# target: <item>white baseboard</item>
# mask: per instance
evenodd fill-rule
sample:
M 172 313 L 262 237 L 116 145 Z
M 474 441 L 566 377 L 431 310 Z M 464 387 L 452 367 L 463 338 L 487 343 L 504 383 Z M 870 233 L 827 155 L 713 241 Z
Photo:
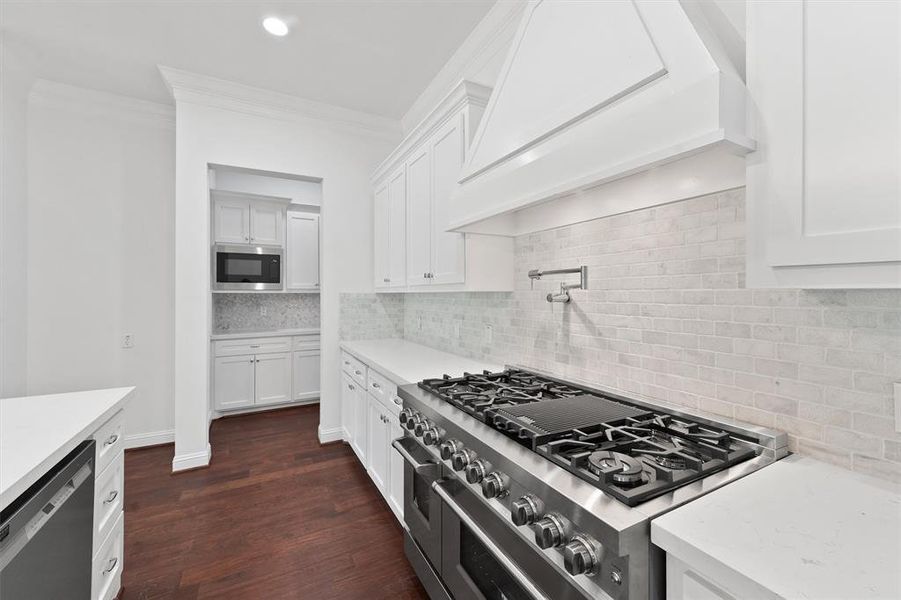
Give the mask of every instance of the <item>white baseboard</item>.
M 172 468 L 173 472 L 181 471 L 208 466 L 211 454 L 211 448 L 208 443 L 206 450 L 178 455 L 173 458 Z
M 320 444 L 323 444 L 340 441 L 344 441 L 346 433 L 343 427 L 323 428 L 321 423 L 318 429 L 318 437 Z
M 174 429 L 170 430 L 166 430 L 126 435 L 124 439 L 124 448 L 127 449 L 158 445 L 162 444 L 173 443 L 175 434 Z

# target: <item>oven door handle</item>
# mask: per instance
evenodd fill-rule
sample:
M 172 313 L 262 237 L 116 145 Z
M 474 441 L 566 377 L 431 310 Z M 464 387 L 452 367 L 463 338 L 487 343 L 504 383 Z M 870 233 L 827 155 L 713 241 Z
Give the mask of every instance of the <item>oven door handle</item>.
M 439 464 L 432 462 L 420 462 L 408 451 L 404 445 L 404 441 L 410 438 L 402 437 L 392 441 L 392 445 L 405 461 L 411 465 L 416 473 L 425 476 L 430 477 L 437 476 L 440 468 Z
M 528 594 L 537 600 L 548 600 L 547 596 L 543 593 L 528 579 L 518 566 L 509 559 L 506 555 L 452 497 L 442 485 L 442 479 L 432 483 L 432 488 L 444 502 L 470 530 L 489 551 L 493 556 Z

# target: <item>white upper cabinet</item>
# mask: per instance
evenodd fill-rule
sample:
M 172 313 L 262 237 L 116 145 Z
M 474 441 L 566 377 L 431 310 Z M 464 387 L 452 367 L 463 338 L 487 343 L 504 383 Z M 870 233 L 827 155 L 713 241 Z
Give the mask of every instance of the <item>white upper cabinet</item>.
M 285 215 L 290 199 L 218 190 L 213 190 L 211 194 L 213 219 L 213 236 L 216 243 L 283 246 L 285 237 Z
M 739 36 L 732 30 L 713 31 L 698 3 L 651 0 L 606 0 L 602 2 L 562 2 L 551 0 L 530 0 L 469 150 L 448 214 L 452 230 L 513 236 L 660 204 L 744 185 L 744 155 L 755 147 L 746 130 L 745 114 L 746 92 L 742 76 L 725 50 L 734 40 L 722 40 L 717 34 Z
M 748 157 L 747 174 L 748 246 L 748 287 L 901 287 L 901 120 L 899 114 L 901 87 L 901 7 L 898 2 L 814 2 L 788 0 L 780 2 L 750 2 L 748 14 L 748 86 L 753 104 L 749 113 L 760 143 L 758 151 Z
M 244 199 L 224 197 L 214 198 L 214 226 L 215 232 L 214 236 L 217 243 L 236 244 L 244 244 L 250 242 L 250 210 L 248 202 Z
M 457 189 L 467 145 L 487 99 L 489 89 L 463 81 L 405 140 L 379 168 L 374 176 L 375 284 L 377 290 L 410 291 L 509 291 L 513 289 L 513 245 L 511 239 L 495 236 L 449 232 L 452 196 Z
M 290 211 L 287 214 L 287 289 L 292 290 L 318 290 L 320 285 L 319 268 L 319 214 Z

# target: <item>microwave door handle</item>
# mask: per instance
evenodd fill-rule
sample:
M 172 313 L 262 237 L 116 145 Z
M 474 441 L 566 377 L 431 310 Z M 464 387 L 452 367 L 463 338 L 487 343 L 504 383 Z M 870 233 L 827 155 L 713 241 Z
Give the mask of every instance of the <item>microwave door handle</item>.
M 547 596 L 536 587 L 525 575 L 518 566 L 509 559 L 506 555 L 451 496 L 442 485 L 442 480 L 432 482 L 432 488 L 444 502 L 489 551 L 493 556 L 525 591 L 536 600 L 548 600 Z
M 404 441 L 408 438 L 399 438 L 392 441 L 392 445 L 405 461 L 411 465 L 416 473 L 428 477 L 436 477 L 439 473 L 440 467 L 437 463 L 431 462 L 420 462 L 404 447 Z

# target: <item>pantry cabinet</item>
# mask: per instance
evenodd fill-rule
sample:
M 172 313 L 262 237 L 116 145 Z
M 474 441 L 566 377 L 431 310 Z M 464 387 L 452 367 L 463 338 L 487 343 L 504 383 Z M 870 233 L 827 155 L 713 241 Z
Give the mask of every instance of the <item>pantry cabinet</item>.
M 781 2 L 753 2 L 748 4 L 748 89 L 752 101 L 750 117 L 759 145 L 747 159 L 748 287 L 834 287 L 838 288 L 901 287 L 901 181 L 897 175 L 901 164 L 901 71 L 899 65 L 901 6 L 896 2 L 812 2 L 789 0 Z
M 215 190 L 211 192 L 213 219 L 213 235 L 215 243 L 227 244 L 272 245 L 278 246 L 284 244 L 285 230 L 285 211 L 291 199 L 244 193 Z
M 287 249 L 288 258 L 286 270 L 286 286 L 288 290 L 295 291 L 309 290 L 318 291 L 320 286 L 319 261 L 319 227 L 320 219 L 319 214 L 294 211 L 287 211 Z
M 375 283 L 376 291 L 509 291 L 513 289 L 513 243 L 511 238 L 448 231 L 450 210 L 464 161 L 468 142 L 485 106 L 490 90 L 464 81 L 413 131 L 377 170 L 373 177 Z

